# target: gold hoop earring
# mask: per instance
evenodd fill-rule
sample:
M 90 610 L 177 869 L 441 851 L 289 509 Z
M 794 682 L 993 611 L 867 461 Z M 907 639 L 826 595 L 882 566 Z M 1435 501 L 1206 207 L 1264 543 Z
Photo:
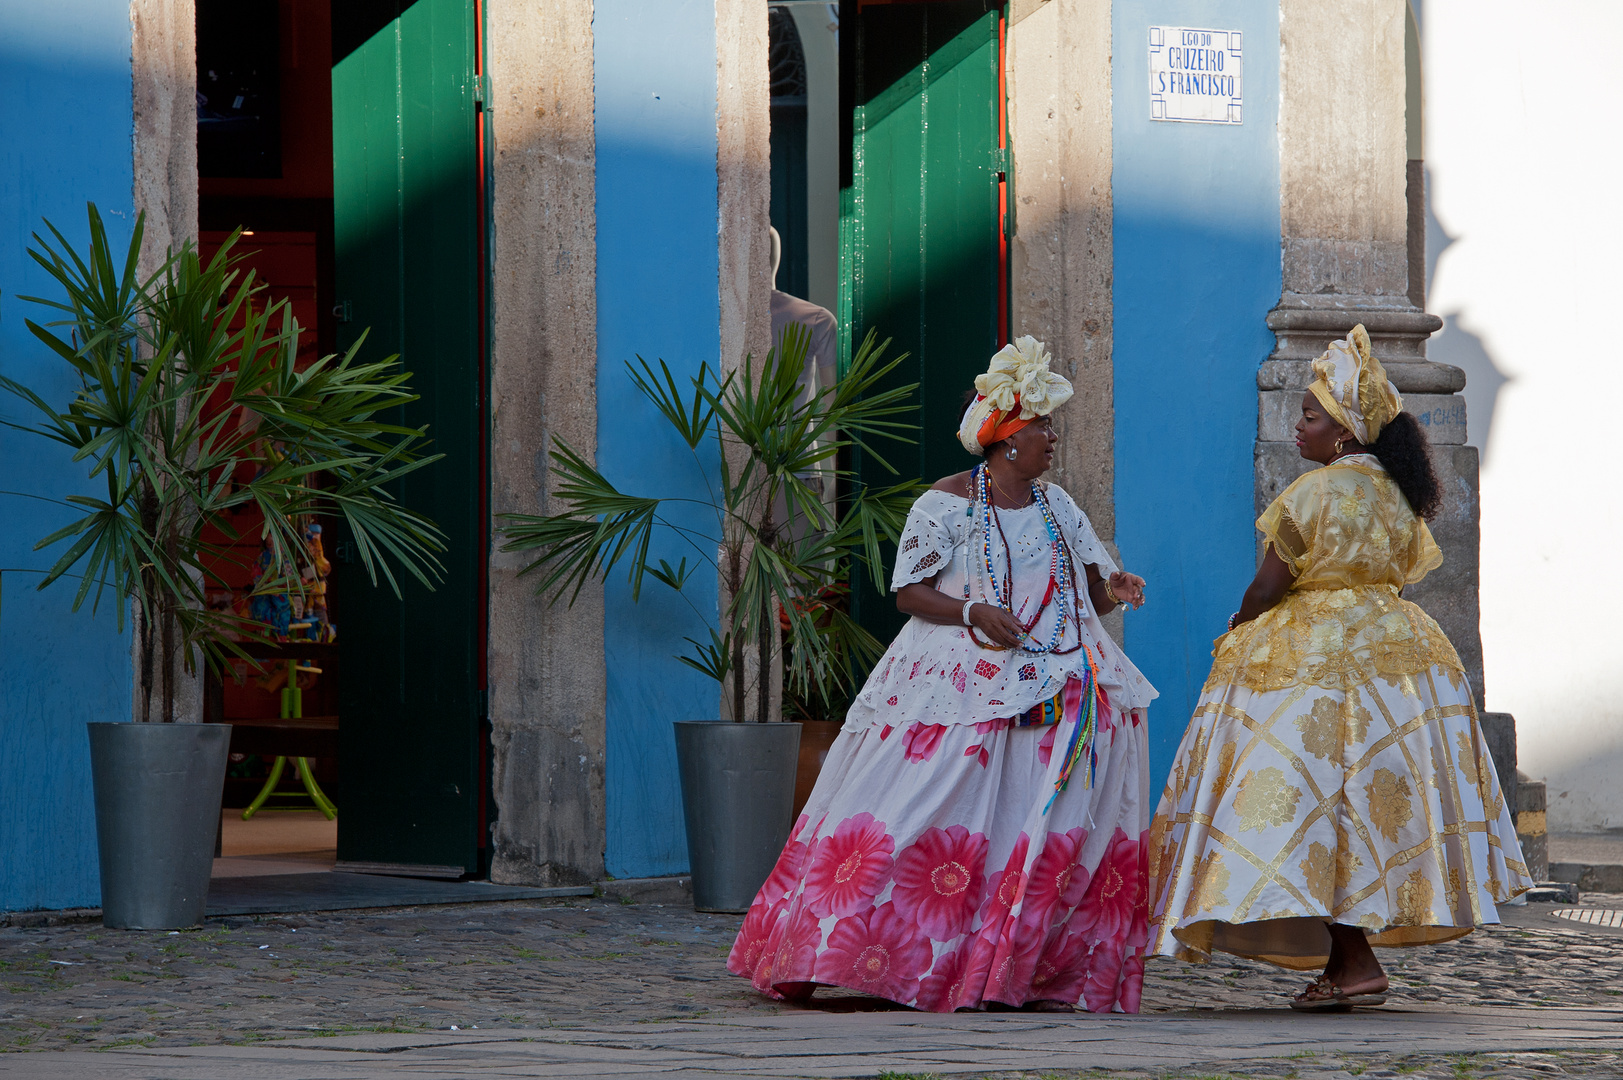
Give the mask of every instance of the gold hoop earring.
M 1344 439 L 1338 438 L 1334 445 L 1334 453 L 1339 456 L 1343 450 Z

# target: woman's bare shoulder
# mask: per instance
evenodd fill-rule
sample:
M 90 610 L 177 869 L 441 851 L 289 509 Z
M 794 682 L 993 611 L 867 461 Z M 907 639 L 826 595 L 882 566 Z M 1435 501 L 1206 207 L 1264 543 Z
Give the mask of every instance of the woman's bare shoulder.
M 944 477 L 937 481 L 931 486 L 931 490 L 944 492 L 964 498 L 969 497 L 972 470 L 967 470 Z

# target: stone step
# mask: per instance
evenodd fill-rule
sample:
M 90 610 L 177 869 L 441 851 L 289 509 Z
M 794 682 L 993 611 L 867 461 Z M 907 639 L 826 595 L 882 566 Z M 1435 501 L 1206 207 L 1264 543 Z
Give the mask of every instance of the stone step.
M 1623 893 L 1623 864 L 1599 864 L 1572 862 L 1553 862 L 1548 866 L 1552 881 L 1574 883 L 1578 889 L 1584 892 Z
M 1547 903 L 1578 904 L 1580 900 L 1580 889 L 1575 883 L 1552 881 L 1550 882 L 1541 882 L 1524 894 L 1523 898 L 1529 903 Z
M 1548 834 L 1549 879 L 1575 883 L 1583 892 L 1623 893 L 1623 830 L 1582 833 L 1556 832 Z
M 607 899 L 613 899 L 625 904 L 651 904 L 692 905 L 691 877 L 687 875 L 676 876 L 629 879 L 606 878 L 596 883 L 597 894 Z

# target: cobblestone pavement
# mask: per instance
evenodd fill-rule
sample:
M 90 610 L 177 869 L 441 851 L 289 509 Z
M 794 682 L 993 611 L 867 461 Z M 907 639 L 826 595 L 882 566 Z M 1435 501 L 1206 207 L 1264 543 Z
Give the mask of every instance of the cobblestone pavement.
M 725 972 L 723 961 L 739 924 L 738 917 L 695 914 L 692 909 L 595 901 L 527 902 L 215 920 L 196 932 L 170 933 L 112 932 L 96 924 L 0 928 L 0 1051 L 247 1045 L 272 1040 L 530 1031 L 701 1019 L 737 1023 L 808 1017 L 808 1010 L 771 1003 Z M 1394 985 L 1393 1007 L 1433 1011 L 1477 1007 L 1513 1008 L 1530 1020 L 1540 1011 L 1601 1009 L 1616 1023 L 1623 1001 L 1623 934 L 1566 925 L 1533 905 L 1506 912 L 1511 923 L 1443 946 L 1383 953 Z M 1139 1070 L 1105 1073 L 985 1073 L 1005 1080 L 1095 1076 L 1151 1077 L 1542 1076 L 1623 1077 L 1623 1059 L 1615 1049 L 1562 1053 L 1415 1054 L 1295 1051 L 1298 1056 L 1263 1059 L 1269 1049 L 1237 1054 L 1217 1072 Z M 1222 961 L 1202 968 L 1157 960 L 1148 967 L 1143 998 L 1144 1014 L 1189 1015 L 1189 1010 L 1220 1010 L 1219 1016 L 1251 1016 L 1265 1008 L 1272 1023 L 1312 1023 L 1281 1008 L 1306 977 L 1245 961 Z M 824 1015 L 886 1012 L 885 1004 L 825 990 L 815 1011 Z M 0 1056 L 0 1076 L 23 1076 L 16 1058 Z M 1589 896 L 1585 903 L 1623 908 L 1623 897 Z M 1511 1049 L 1548 1050 L 1535 1033 Z

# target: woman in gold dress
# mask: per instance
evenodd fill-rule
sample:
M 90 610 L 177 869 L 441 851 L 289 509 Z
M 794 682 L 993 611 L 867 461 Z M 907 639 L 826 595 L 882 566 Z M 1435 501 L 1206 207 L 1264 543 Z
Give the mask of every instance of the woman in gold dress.
M 1457 653 L 1432 618 L 1399 594 L 1443 562 L 1426 523 L 1441 499 L 1424 435 L 1371 351 L 1362 325 L 1316 361 L 1296 431 L 1300 455 L 1324 466 L 1298 478 L 1257 520 L 1266 546 L 1259 570 L 1214 652 L 1215 663 L 1190 722 L 1152 827 L 1150 952 L 1205 963 L 1216 950 L 1322 974 L 1291 1003 L 1295 1009 L 1337 1009 L 1385 1002 L 1388 981 L 1371 948 L 1445 942 L 1498 919 L 1496 907 L 1532 886 Z

